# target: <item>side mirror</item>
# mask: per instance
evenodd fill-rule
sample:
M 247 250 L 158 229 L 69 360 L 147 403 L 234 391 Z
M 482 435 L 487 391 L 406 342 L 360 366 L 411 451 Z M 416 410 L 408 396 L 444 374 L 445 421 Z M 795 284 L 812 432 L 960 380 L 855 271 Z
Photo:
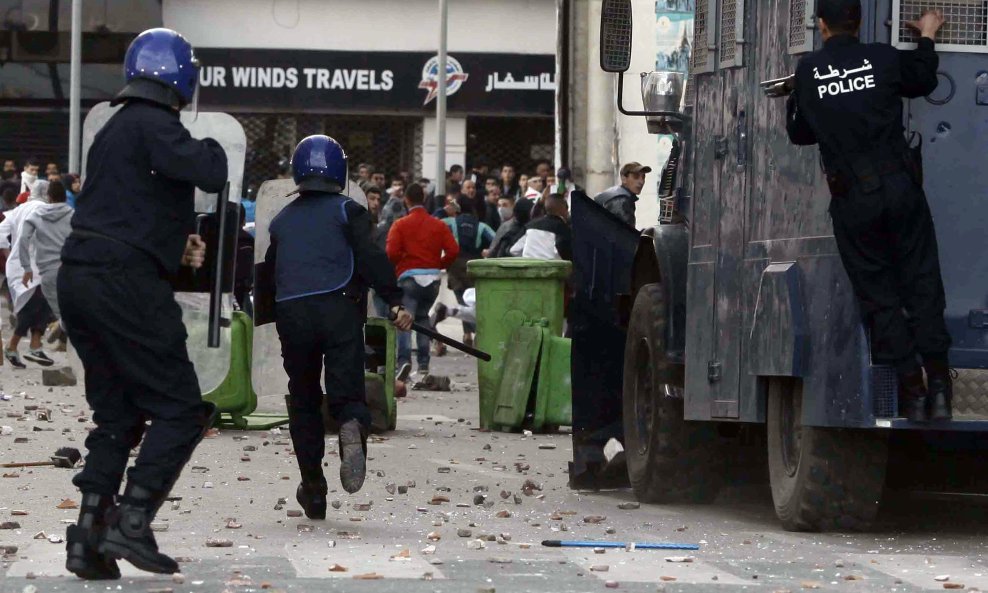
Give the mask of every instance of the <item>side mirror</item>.
M 641 74 L 642 95 L 644 110 L 650 113 L 660 113 L 664 115 L 649 115 L 646 119 L 649 134 L 671 134 L 680 132 L 684 119 L 685 77 L 684 73 L 669 71 L 657 71 Z M 673 117 L 669 114 L 678 114 L 680 117 Z
M 603 0 L 601 11 L 600 32 L 600 66 L 603 71 L 611 73 L 622 73 L 627 71 L 631 66 L 632 43 L 632 9 L 631 0 Z

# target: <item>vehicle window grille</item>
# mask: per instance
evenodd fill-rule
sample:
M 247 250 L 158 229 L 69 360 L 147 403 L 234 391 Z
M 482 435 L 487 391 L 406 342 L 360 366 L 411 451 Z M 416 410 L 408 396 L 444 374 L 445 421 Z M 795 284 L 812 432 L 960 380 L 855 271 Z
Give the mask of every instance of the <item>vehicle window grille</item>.
M 692 48 L 692 71 L 696 74 L 714 71 L 714 50 L 711 46 L 711 28 L 715 33 L 716 27 L 713 10 L 711 10 L 712 2 L 705 0 L 697 0 L 694 24 L 694 38 Z
M 946 51 L 988 53 L 988 0 L 953 0 L 949 1 L 929 0 L 893 0 L 893 41 L 896 46 L 907 47 L 914 45 L 919 40 L 919 34 L 907 24 L 917 19 L 928 9 L 937 9 L 942 10 L 947 21 L 936 37 L 937 51 Z
M 722 0 L 720 10 L 719 47 L 720 51 L 719 64 L 721 68 L 729 68 L 743 65 L 743 30 L 744 4 L 743 0 Z
M 813 32 L 815 25 L 814 20 L 815 8 L 813 0 L 790 0 L 789 25 L 789 35 L 788 54 L 800 54 L 812 51 L 814 39 Z

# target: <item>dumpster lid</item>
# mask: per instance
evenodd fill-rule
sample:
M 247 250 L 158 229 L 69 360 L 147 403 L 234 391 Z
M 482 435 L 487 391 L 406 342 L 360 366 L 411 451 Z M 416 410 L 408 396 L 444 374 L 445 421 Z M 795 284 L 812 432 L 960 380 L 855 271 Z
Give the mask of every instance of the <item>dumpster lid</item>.
M 474 278 L 527 278 L 564 279 L 569 276 L 572 270 L 572 263 L 564 260 L 544 260 L 528 258 L 495 258 L 491 259 L 481 259 L 470 261 L 467 266 L 469 275 Z

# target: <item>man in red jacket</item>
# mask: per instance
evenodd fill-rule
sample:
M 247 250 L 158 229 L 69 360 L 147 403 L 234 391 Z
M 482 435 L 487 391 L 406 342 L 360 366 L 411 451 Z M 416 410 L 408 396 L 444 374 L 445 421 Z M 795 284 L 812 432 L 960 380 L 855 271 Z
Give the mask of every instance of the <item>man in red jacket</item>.
M 441 270 L 449 267 L 456 259 L 459 253 L 459 247 L 448 226 L 440 220 L 430 215 L 424 208 L 425 195 L 422 186 L 413 183 L 406 189 L 404 199 L 409 214 L 393 223 L 387 238 L 386 251 L 398 274 L 399 284 L 404 293 L 403 306 L 414 318 L 416 323 L 429 327 L 429 312 L 439 294 Z M 430 358 L 430 337 L 420 334 L 416 335 L 418 372 L 428 375 Z M 400 332 L 398 338 L 398 368 L 411 364 L 411 332 Z

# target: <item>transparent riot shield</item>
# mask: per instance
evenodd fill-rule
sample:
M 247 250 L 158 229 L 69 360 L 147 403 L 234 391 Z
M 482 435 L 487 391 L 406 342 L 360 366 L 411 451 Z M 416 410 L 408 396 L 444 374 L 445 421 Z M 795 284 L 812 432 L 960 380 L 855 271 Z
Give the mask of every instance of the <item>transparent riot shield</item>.
M 259 398 L 266 396 L 280 396 L 288 393 L 288 378 L 282 366 L 280 343 L 274 322 L 254 327 L 253 340 L 252 381 L 255 392 Z M 255 216 L 255 263 L 262 263 L 270 243 L 269 228 L 271 222 L 280 211 L 297 197 L 293 192 L 296 184 L 290 179 L 279 179 L 262 182 L 257 194 Z M 347 189 L 344 193 L 366 208 L 367 204 L 366 195 L 356 183 L 349 183 Z
M 176 300 L 181 307 L 188 335 L 187 346 L 190 357 L 195 366 L 202 393 L 209 393 L 218 387 L 229 374 L 231 355 L 229 323 L 233 310 L 233 298 L 231 294 L 222 294 L 222 317 L 219 348 L 207 348 L 207 340 L 210 296 L 208 292 L 176 292 Z M 239 204 L 246 152 L 246 136 L 240 123 L 229 114 L 202 112 L 195 118 L 192 113 L 182 113 L 180 118 L 194 138 L 213 137 L 225 150 L 228 162 L 229 200 Z M 85 119 L 83 131 L 82 173 L 84 186 L 86 165 L 89 149 L 99 131 L 120 108 L 105 102 L 95 105 Z M 196 188 L 195 204 L 197 214 L 215 214 L 217 203 L 216 194 L 209 194 Z M 228 247 L 232 241 L 233 249 L 228 248 L 224 262 L 230 272 L 234 273 L 236 246 L 235 239 L 227 242 Z M 207 245 L 207 250 L 215 249 L 215 245 Z M 198 274 L 208 274 L 205 267 Z

